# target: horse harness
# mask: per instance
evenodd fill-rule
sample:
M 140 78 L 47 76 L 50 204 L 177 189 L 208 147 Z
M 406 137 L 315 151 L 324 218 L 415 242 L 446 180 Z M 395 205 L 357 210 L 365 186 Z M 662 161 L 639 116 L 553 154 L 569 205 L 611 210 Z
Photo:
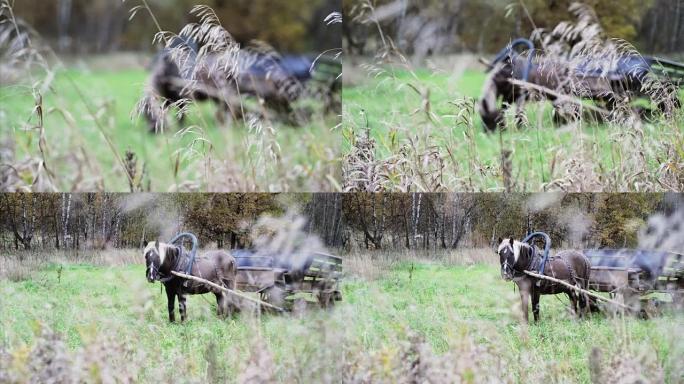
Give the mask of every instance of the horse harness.
M 539 254 L 536 247 L 530 244 L 530 250 L 532 254 L 529 261 L 522 272 L 514 268 L 513 267 L 514 278 L 526 277 L 525 271 L 532 271 L 539 272 L 543 271 L 542 264 L 548 263 L 551 268 L 551 274 L 553 278 L 555 276 L 551 262 L 554 260 L 561 260 L 569 272 L 571 281 L 576 284 L 578 279 L 575 271 L 565 258 L 561 256 L 550 257 L 545 263 L 543 259 Z M 540 286 L 542 279 L 538 279 L 537 285 Z
M 175 265 L 171 269 L 171 271 L 181 271 L 186 274 L 191 274 L 192 270 L 195 260 L 195 253 L 188 253 L 183 246 L 174 246 L 178 251 L 178 255 Z M 159 279 L 160 282 L 164 283 L 168 282 L 177 277 L 176 275 L 171 274 L 168 276 L 166 276 Z M 184 269 L 181 269 L 186 260 L 188 261 Z M 159 274 L 163 275 L 160 270 Z
M 196 252 L 191 251 L 189 252 L 182 246 L 175 246 L 179 255 L 175 264 L 171 270 L 174 271 L 181 271 L 188 275 L 192 275 L 192 268 L 195 263 L 196 256 Z M 223 272 L 215 262 L 214 264 L 215 272 L 221 282 L 223 281 L 224 277 Z M 178 276 L 171 274 L 168 276 L 162 277 L 158 280 L 162 283 L 167 283 L 175 278 L 179 278 Z M 185 278 L 182 285 L 187 289 L 192 280 L 186 279 Z M 197 277 L 202 277 L 201 274 Z M 161 276 L 163 274 L 159 272 Z

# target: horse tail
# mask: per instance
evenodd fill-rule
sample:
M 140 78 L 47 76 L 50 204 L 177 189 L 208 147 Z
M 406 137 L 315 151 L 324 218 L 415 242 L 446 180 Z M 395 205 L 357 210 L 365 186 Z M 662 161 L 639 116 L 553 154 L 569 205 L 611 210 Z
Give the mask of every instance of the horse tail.
M 583 257 L 585 266 L 584 280 L 584 284 L 583 289 L 588 289 L 590 277 L 591 277 L 591 262 L 587 256 L 583 254 L 582 253 Z
M 591 262 L 587 256 L 581 253 L 584 265 L 584 270 L 583 276 L 581 280 L 581 288 L 586 291 L 589 287 L 589 282 L 591 274 Z M 586 314 L 591 314 L 592 310 L 592 298 L 584 292 L 581 292 L 581 300 L 580 302 L 582 310 L 586 310 Z
M 224 252 L 221 256 L 219 262 L 221 265 L 222 275 L 222 281 L 229 289 L 234 290 L 236 285 L 237 271 L 237 263 L 235 258 L 228 252 Z
M 236 288 L 237 270 L 237 263 L 235 258 L 231 256 L 230 267 L 230 272 L 233 277 L 231 280 L 232 284 L 231 290 Z

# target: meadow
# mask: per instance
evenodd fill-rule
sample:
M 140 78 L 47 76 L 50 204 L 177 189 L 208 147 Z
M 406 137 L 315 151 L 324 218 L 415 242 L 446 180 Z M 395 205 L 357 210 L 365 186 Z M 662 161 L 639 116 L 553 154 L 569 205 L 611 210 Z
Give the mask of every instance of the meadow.
M 339 124 L 339 115 L 315 113 L 310 121 L 302 126 L 295 127 L 267 119 L 252 119 L 218 124 L 214 116 L 215 106 L 207 103 L 191 106 L 188 117 L 182 127 L 176 122 L 173 110 L 168 114 L 166 132 L 159 134 L 150 133 L 147 123 L 136 114 L 136 105 L 143 95 L 148 75 L 146 67 L 154 56 L 116 54 L 67 60 L 65 64 L 56 64 L 51 72 L 0 87 L 0 126 L 4 151 L 3 163 L 11 165 L 10 181 L 4 190 L 31 189 L 35 191 L 138 191 L 142 190 L 165 191 L 326 191 L 339 189 L 339 139 L 335 129 Z M 246 100 L 252 107 L 255 102 Z
M 330 311 L 312 308 L 296 313 L 282 315 L 245 313 L 226 320 L 216 318 L 213 296 L 190 296 L 188 303 L 188 321 L 182 324 L 167 322 L 166 299 L 158 284 L 147 284 L 142 263 L 109 266 L 82 262 L 93 255 L 83 254 L 80 264 L 67 259 L 44 266 L 20 278 L 0 280 L 0 341 L 0 377 L 4 368 L 8 382 L 52 373 L 95 383 L 102 377 L 143 382 L 316 382 L 401 383 L 430 381 L 435 383 L 520 382 L 580 383 L 595 382 L 680 382 L 684 377 L 684 346 L 681 337 L 684 314 L 668 311 L 647 321 L 632 317 L 596 315 L 587 320 L 575 320 L 567 310 L 567 298 L 542 297 L 540 324 L 521 324 L 518 300 L 511 283 L 501 281 L 497 266 L 471 256 L 485 251 L 456 250 L 442 261 L 405 257 L 391 258 L 359 253 L 346 257 L 343 301 Z M 111 260 L 137 261 L 136 251 L 108 251 Z
M 670 120 L 663 117 L 642 121 L 628 117 L 597 123 L 585 118 L 563 126 L 553 125 L 551 103 L 528 103 L 525 108 L 526 118 L 522 125 L 516 126 L 510 113 L 507 117 L 507 129 L 494 133 L 486 133 L 475 107 L 486 77 L 483 67 L 471 55 L 436 58 L 420 66 L 391 57 L 378 60 L 356 57 L 345 63 L 344 110 L 344 172 L 348 190 L 378 189 L 422 191 L 450 190 L 455 191 L 604 191 L 641 191 L 680 190 L 684 176 L 681 171 L 684 158 L 684 117 L 681 111 Z

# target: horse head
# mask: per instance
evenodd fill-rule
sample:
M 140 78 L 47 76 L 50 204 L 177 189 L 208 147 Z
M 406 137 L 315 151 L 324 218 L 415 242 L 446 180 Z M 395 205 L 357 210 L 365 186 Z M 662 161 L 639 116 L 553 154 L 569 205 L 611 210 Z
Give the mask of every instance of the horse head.
M 517 260 L 517 256 L 515 250 L 515 242 L 512 238 L 508 238 L 504 239 L 499 238 L 498 243 L 497 253 L 499 256 L 501 268 L 501 275 L 504 280 L 509 281 L 513 279 L 514 271 L 514 266 Z
M 503 239 L 499 238 L 499 245 L 497 249 L 497 254 L 499 255 L 501 268 L 501 275 L 504 280 L 508 281 L 513 280 L 516 274 L 520 275 L 527 266 L 531 263 L 533 255 L 532 246 L 526 243 L 509 238 Z
M 169 274 L 175 264 L 178 252 L 174 246 L 156 241 L 154 242 L 149 242 L 144 250 L 144 254 L 146 265 L 146 274 L 147 280 L 151 283 Z

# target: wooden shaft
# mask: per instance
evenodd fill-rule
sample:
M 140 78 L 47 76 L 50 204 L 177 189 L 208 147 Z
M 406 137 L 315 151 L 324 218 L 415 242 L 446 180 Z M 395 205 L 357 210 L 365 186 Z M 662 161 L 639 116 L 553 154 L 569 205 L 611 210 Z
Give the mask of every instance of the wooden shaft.
M 580 292 L 588 295 L 597 299 L 602 300 L 621 307 L 632 310 L 632 308 L 624 304 L 608 298 L 598 295 L 594 293 L 572 285 L 562 280 L 552 277 L 540 274 L 525 270 L 524 273 L 537 278 L 551 281 L 565 286 L 569 288 Z
M 182 278 L 193 280 L 210 286 L 225 292 L 232 294 L 241 298 L 246 299 L 255 303 L 259 305 L 264 306 L 283 312 L 286 311 L 282 308 L 258 299 L 249 296 L 241 293 L 237 291 L 229 289 L 214 283 L 205 279 L 190 275 L 174 271 L 171 271 L 172 274 Z
M 510 79 L 509 82 L 514 85 L 538 91 L 555 97 L 560 100 L 570 102 L 579 105 L 583 108 L 591 110 L 599 113 L 606 114 L 610 113 L 608 110 L 591 105 L 586 104 L 582 103 L 581 99 L 566 95 L 558 92 L 546 87 L 536 84 L 520 80 L 514 79 Z

